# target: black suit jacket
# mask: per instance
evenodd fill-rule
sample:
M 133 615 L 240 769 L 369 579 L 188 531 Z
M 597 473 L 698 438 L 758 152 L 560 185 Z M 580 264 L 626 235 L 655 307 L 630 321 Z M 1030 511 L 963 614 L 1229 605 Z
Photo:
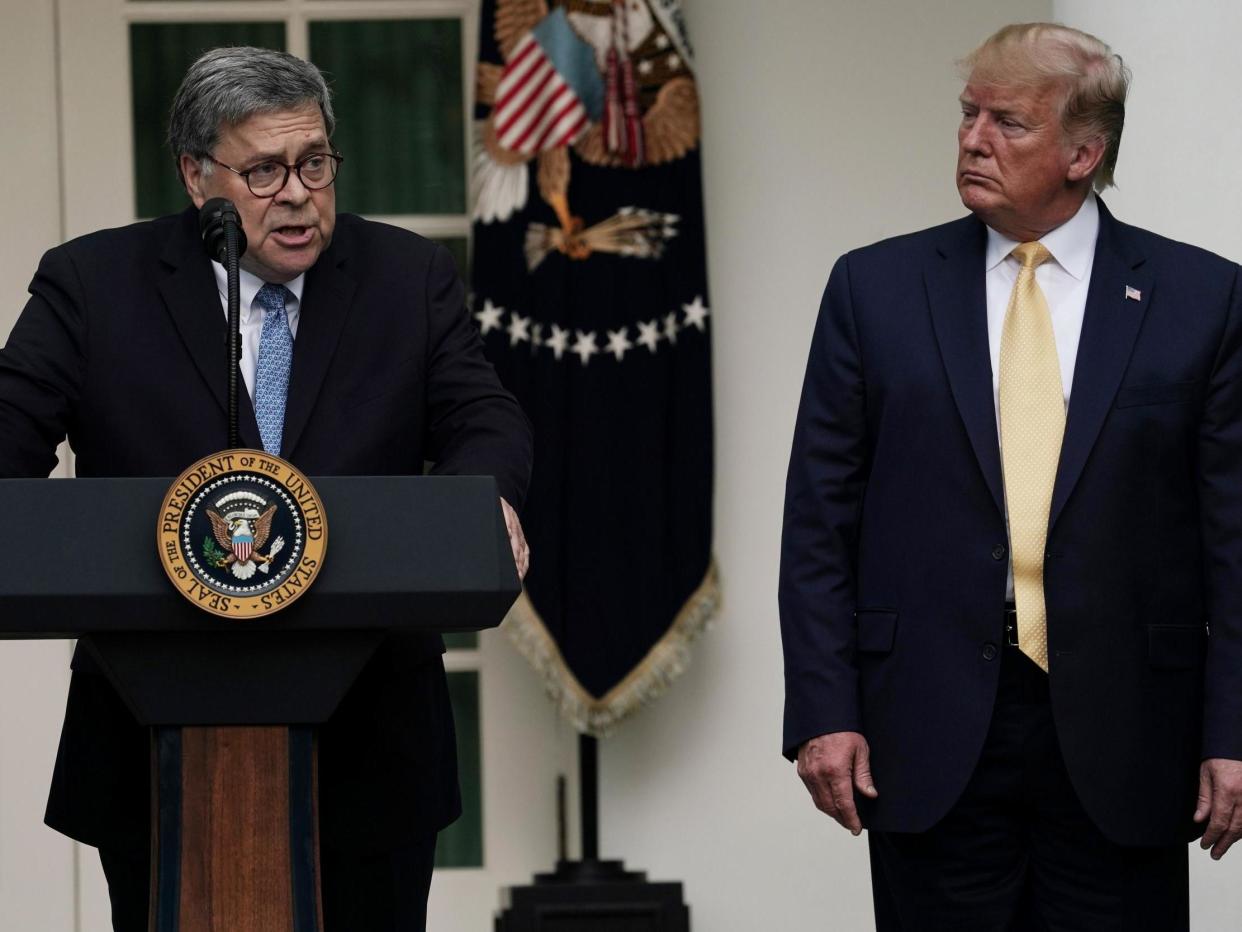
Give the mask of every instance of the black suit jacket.
M 861 804 L 866 824 L 885 831 L 922 831 L 939 820 L 959 797 L 979 757 L 997 689 L 1007 562 L 1003 488 L 989 359 L 984 274 L 985 226 L 973 217 L 848 253 L 833 269 L 815 330 L 788 475 L 780 587 L 786 677 L 785 752 L 822 733 L 856 729 L 869 739 L 879 799 Z M 1156 844 L 1190 837 L 1201 757 L 1242 758 L 1242 301 L 1238 266 L 1204 251 L 1119 223 L 1101 206 L 1100 227 L 1050 517 L 1045 572 L 1052 708 L 1069 775 L 1086 809 L 1106 835 L 1123 844 Z
M 0 356 L 0 476 L 45 476 L 53 466 L 55 445 L 68 435 L 80 476 L 175 476 L 194 460 L 226 446 L 226 324 L 213 274 L 198 237 L 196 211 L 82 237 L 47 252 L 29 289 L 32 295 Z M 448 251 L 411 233 L 340 214 L 331 244 L 306 276 L 288 395 L 282 455 L 309 476 L 422 474 L 426 461 L 437 474 L 495 475 L 502 495 L 519 508 L 530 471 L 529 423 L 486 362 Z M 323 844 L 378 848 L 450 822 L 458 812 L 454 741 L 438 636 L 402 635 L 388 638 L 320 737 L 321 816 Z M 47 815 L 48 824 L 89 844 L 144 847 L 148 844 L 149 738 L 79 650 Z M 241 437 L 245 446 L 261 447 L 252 406 L 242 397 Z

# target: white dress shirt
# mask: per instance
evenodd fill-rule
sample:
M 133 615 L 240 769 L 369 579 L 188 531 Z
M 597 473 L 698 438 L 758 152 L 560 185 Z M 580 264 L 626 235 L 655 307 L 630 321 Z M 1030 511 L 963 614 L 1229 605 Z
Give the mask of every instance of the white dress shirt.
M 1099 212 L 1095 194 L 1089 194 L 1073 218 L 1039 239 L 1053 257 L 1036 268 L 1035 278 L 1048 303 L 1061 372 L 1065 403 L 1068 408 L 1099 227 Z M 985 274 L 988 330 L 995 415 L 1001 445 L 999 397 L 1000 353 L 1004 320 L 1021 262 L 1010 254 L 1019 243 L 988 227 L 985 257 Z M 1012 563 L 1009 564 L 1006 599 L 1013 601 Z
M 241 269 L 239 278 L 241 351 L 240 369 L 248 392 L 253 402 L 255 378 L 262 327 L 265 311 L 262 305 L 256 302 L 257 294 L 265 282 L 245 269 Z M 296 339 L 299 319 L 300 303 L 305 281 L 305 273 L 284 284 L 293 297 L 286 299 L 286 313 L 292 337 Z M 226 319 L 228 313 L 227 290 L 227 273 L 222 263 L 211 261 Z

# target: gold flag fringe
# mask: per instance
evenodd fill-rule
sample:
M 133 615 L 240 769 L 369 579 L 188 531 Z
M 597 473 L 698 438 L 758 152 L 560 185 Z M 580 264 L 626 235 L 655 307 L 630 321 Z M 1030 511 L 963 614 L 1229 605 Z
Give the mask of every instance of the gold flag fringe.
M 691 644 L 700 633 L 707 628 L 720 607 L 721 597 L 718 569 L 713 558 L 701 583 L 683 606 L 667 631 L 626 678 L 600 699 L 587 691 L 566 664 L 556 644 L 527 595 L 523 592 L 506 617 L 501 626 L 519 651 L 542 677 L 547 695 L 559 708 L 562 714 L 579 732 L 605 738 L 623 721 L 639 709 L 661 696 L 689 665 Z

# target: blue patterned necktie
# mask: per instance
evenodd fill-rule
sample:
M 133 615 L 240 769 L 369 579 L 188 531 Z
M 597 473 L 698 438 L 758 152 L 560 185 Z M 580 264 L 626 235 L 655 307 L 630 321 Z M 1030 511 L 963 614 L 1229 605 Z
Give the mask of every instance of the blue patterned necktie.
M 264 451 L 276 455 L 280 455 L 286 406 L 286 399 L 293 353 L 293 341 L 285 306 L 289 291 L 281 284 L 264 284 L 257 294 L 257 302 L 264 308 L 264 313 L 255 379 L 255 413 Z

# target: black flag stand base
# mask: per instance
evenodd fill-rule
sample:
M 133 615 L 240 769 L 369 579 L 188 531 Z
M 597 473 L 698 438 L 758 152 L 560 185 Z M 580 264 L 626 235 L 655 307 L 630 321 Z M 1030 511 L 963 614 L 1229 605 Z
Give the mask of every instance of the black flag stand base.
M 584 735 L 579 738 L 583 859 L 576 861 L 565 860 L 563 851 L 554 873 L 537 874 L 532 885 L 507 888 L 507 907 L 496 917 L 495 932 L 587 932 L 623 929 L 627 932 L 689 932 L 689 909 L 682 899 L 682 885 L 678 882 L 647 882 L 645 872 L 626 870 L 622 861 L 598 859 L 598 794 L 597 739 Z
M 620 861 L 571 862 L 560 861 L 554 874 L 537 874 L 532 885 L 508 888 L 508 906 L 496 919 L 495 932 L 582 932 L 622 930 L 629 932 L 689 932 L 689 909 L 682 901 L 682 888 L 679 882 L 647 883 L 644 873 L 625 871 Z

